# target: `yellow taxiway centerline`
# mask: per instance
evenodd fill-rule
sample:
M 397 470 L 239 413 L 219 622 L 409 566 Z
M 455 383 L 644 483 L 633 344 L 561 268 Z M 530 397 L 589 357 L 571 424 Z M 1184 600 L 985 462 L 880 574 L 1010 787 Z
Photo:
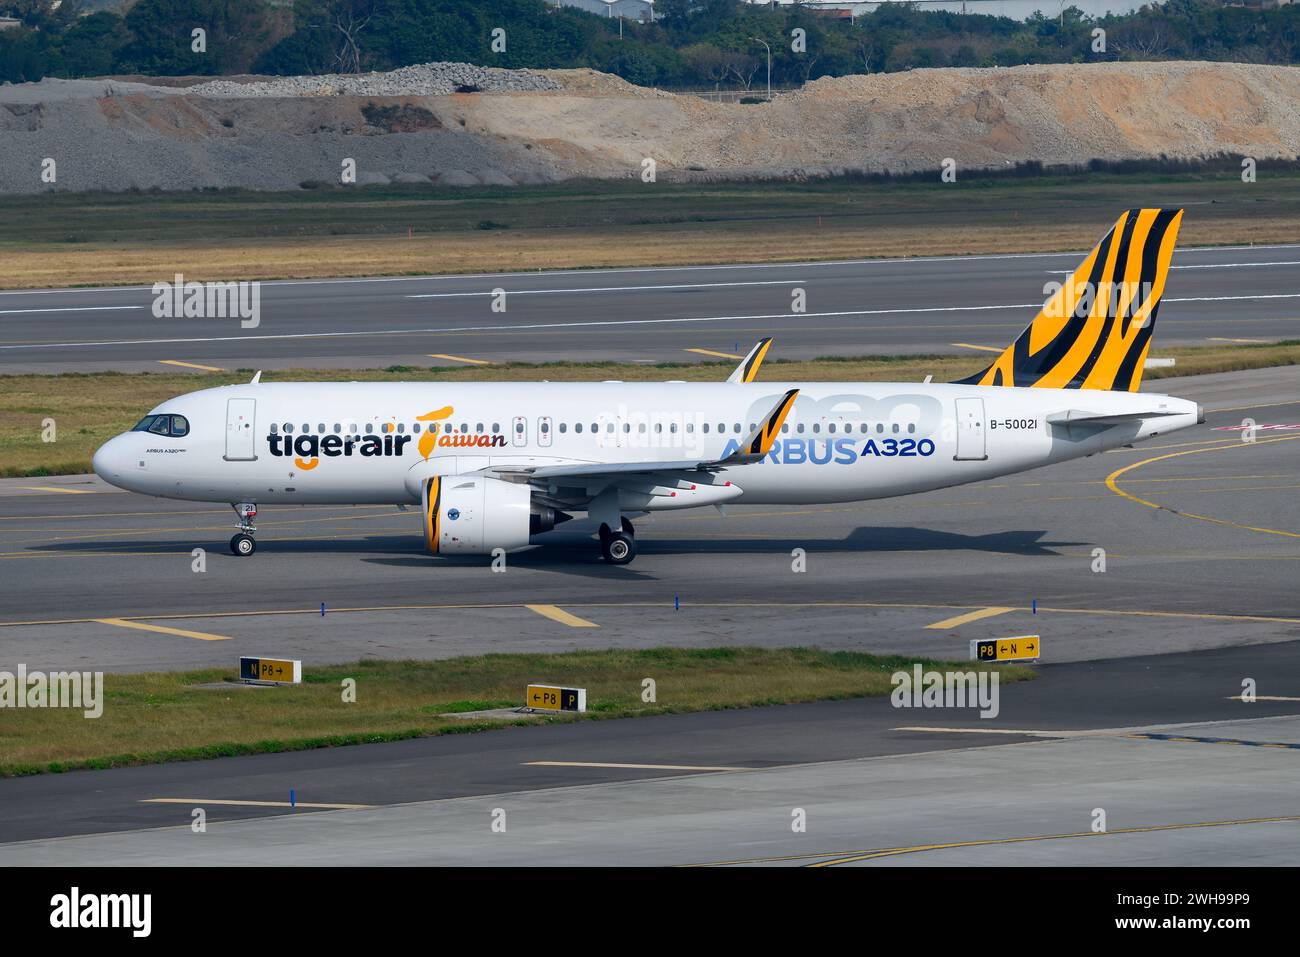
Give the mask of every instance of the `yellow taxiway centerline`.
M 428 357 L 464 363 L 472 365 L 487 365 L 492 364 L 490 361 L 457 356 L 448 354 L 429 354 Z
M 1083 838 L 1099 838 L 1109 835 L 1149 833 L 1197 828 L 1236 826 L 1252 824 L 1292 822 L 1300 820 L 1297 816 L 1278 817 L 1202 822 L 1113 829 L 1101 832 L 1080 832 L 946 843 L 928 844 L 877 850 L 821 861 L 806 866 L 817 868 L 834 866 L 926 851 L 974 847 L 984 847 L 1033 842 Z
M 1292 538 L 1300 539 L 1300 533 L 1263 527 L 1253 526 L 1222 519 L 1169 508 L 1127 492 L 1118 486 L 1117 480 L 1126 473 L 1152 463 L 1179 457 L 1229 449 L 1255 447 L 1300 439 L 1299 435 L 1248 442 L 1241 442 L 1201 449 L 1194 449 L 1152 457 L 1116 470 L 1106 477 L 1105 484 L 1111 491 L 1124 498 L 1156 510 L 1168 511 L 1181 517 L 1239 529 Z
M 571 627 L 584 628 L 595 628 L 600 627 L 595 623 L 571 614 L 554 605 L 542 604 L 527 604 L 527 609 L 552 620 Z
M 959 342 L 954 342 L 949 344 L 956 347 L 966 348 L 979 351 L 983 351 L 997 353 L 1002 353 L 1005 348 L 999 348 Z

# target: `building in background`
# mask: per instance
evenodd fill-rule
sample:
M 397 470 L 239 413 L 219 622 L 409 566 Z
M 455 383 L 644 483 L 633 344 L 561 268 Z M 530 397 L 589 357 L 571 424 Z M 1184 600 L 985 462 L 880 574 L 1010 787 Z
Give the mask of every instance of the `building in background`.
M 653 0 L 547 0 L 554 5 L 574 8 L 609 17 L 617 17 L 651 23 L 654 19 Z
M 1046 16 L 1057 17 L 1066 8 L 1074 6 L 1090 17 L 1096 18 L 1111 14 L 1130 14 L 1149 4 L 1151 0 L 910 0 L 909 5 L 920 11 L 941 11 L 998 16 L 1024 21 L 1037 11 Z M 857 2 L 853 0 L 747 0 L 762 5 L 790 6 L 798 2 L 806 9 L 834 17 L 848 19 L 871 12 L 890 3 L 903 0 L 876 0 L 872 2 Z

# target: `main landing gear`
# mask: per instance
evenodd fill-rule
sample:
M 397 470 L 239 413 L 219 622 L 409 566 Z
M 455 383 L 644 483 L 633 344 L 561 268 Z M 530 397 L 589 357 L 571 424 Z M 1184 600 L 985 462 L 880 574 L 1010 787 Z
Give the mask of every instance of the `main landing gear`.
M 251 556 L 256 551 L 256 543 L 254 537 L 257 528 L 253 522 L 257 514 L 257 506 L 252 503 L 231 503 L 239 518 L 239 525 L 240 531 L 230 541 L 231 552 L 238 557 L 244 557 Z
M 628 564 L 636 555 L 635 529 L 627 518 L 621 518 L 621 531 L 613 532 L 607 524 L 602 524 L 600 528 L 601 555 L 607 563 L 618 565 Z

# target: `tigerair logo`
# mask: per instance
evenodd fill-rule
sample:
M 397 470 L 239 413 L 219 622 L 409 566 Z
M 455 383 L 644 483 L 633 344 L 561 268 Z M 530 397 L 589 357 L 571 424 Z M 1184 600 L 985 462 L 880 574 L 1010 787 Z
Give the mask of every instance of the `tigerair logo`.
M 321 435 L 305 433 L 297 436 L 273 432 L 266 437 L 270 452 L 275 457 L 292 456 L 298 469 L 309 472 L 318 467 L 322 458 L 355 457 L 403 457 L 407 447 L 417 436 L 395 433 L 396 424 L 389 422 L 382 434 L 354 435 Z M 503 435 L 439 433 L 436 426 L 430 425 L 418 436 L 417 450 L 422 458 L 428 459 L 436 448 L 501 447 L 507 443 Z M 455 411 L 451 405 L 415 417 L 417 422 L 426 423 L 438 422 L 450 418 Z

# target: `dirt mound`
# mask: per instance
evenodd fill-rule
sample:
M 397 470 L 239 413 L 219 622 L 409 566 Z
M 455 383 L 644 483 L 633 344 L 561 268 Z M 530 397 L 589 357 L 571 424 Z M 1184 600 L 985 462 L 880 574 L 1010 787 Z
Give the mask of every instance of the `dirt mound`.
M 664 179 L 813 176 L 851 170 L 904 172 L 937 169 L 949 157 L 966 171 L 1034 160 L 1049 164 L 1082 164 L 1091 159 L 1198 158 L 1231 152 L 1261 158 L 1300 156 L 1300 68 L 1177 62 L 1030 66 L 1007 69 L 940 69 L 819 80 L 765 104 L 720 103 L 647 89 L 592 70 L 503 71 L 458 64 L 428 64 L 359 77 L 237 78 L 199 83 L 126 79 L 45 82 L 0 88 L 0 192 L 30 192 L 50 188 L 40 177 L 43 159 L 57 160 L 59 189 L 240 187 L 258 190 L 290 189 L 310 181 L 338 182 L 346 160 L 355 160 L 359 183 L 431 181 L 445 185 L 536 183 L 578 176 L 615 178 L 639 176 L 648 157 Z

